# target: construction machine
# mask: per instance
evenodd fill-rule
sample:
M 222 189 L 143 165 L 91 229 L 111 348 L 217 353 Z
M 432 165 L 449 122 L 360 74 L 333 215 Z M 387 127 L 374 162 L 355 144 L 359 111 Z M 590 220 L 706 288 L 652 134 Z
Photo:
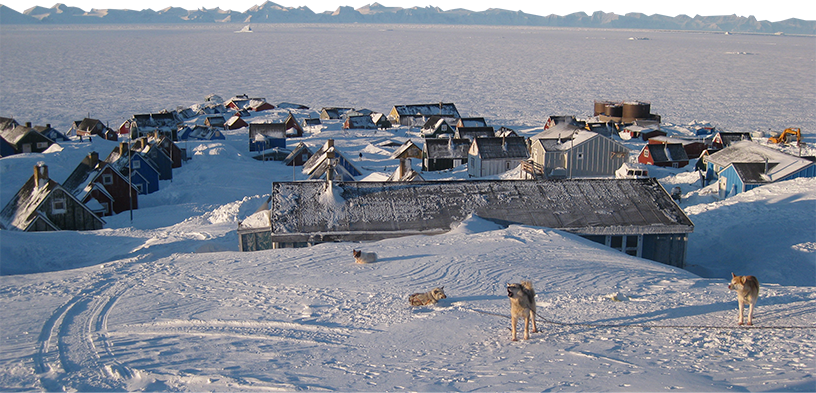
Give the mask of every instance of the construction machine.
M 771 143 L 782 144 L 787 144 L 793 141 L 788 141 L 789 135 L 795 135 L 796 137 L 797 145 L 801 145 L 802 141 L 801 140 L 801 132 L 799 128 L 787 128 L 781 133 L 775 136 L 771 136 L 767 141 Z

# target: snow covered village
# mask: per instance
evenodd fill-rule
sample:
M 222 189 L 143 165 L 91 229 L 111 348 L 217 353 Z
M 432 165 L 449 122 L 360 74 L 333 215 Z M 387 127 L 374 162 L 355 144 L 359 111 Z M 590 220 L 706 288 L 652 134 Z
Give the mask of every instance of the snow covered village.
M 551 95 L 559 80 L 542 87 L 517 73 L 502 82 L 517 88 L 497 89 L 491 72 L 472 72 L 475 88 L 448 81 L 461 62 L 440 62 L 427 87 L 383 89 L 367 75 L 388 76 L 395 69 L 357 59 L 339 67 L 354 83 L 323 79 L 315 56 L 304 56 L 299 64 L 276 65 L 277 88 L 251 65 L 258 53 L 237 51 L 236 58 L 194 71 L 190 68 L 176 81 L 171 66 L 157 68 L 149 83 L 137 83 L 141 67 L 125 62 L 104 70 L 88 69 L 87 88 L 106 89 L 98 80 L 114 80 L 123 85 L 102 102 L 99 94 L 77 93 L 68 79 L 52 87 L 68 96 L 50 111 L 31 105 L 0 105 L 0 273 L 3 343 L 0 347 L 0 386 L 11 391 L 64 391 L 221 392 L 262 390 L 393 391 L 698 391 L 793 392 L 814 390 L 816 366 L 816 230 L 816 168 L 811 103 L 787 113 L 757 115 L 757 106 L 735 114 L 711 104 L 719 99 L 728 108 L 757 104 L 750 86 L 739 85 L 712 67 L 696 76 L 718 88 L 718 94 L 672 97 L 683 86 L 637 83 L 638 90 L 614 87 Z M 293 26 L 232 27 L 112 30 L 94 51 L 114 48 L 136 33 L 176 54 L 184 37 L 256 49 L 259 38 L 277 43 L 268 52 L 337 40 L 319 59 L 338 58 L 349 49 L 340 45 L 370 35 L 424 48 L 442 35 L 472 50 L 466 57 L 482 58 L 476 47 L 534 46 L 557 41 L 536 29 L 447 27 Z M 633 54 L 664 39 L 703 51 L 712 59 L 761 69 L 774 60 L 731 53 L 773 50 L 813 57 L 811 38 L 793 42 L 790 37 L 746 37 L 741 45 L 722 44 L 734 37 L 650 32 L 651 40 L 629 40 L 633 33 L 567 30 L 542 31 L 591 50 L 596 45 L 636 45 Z M 508 284 L 529 280 L 534 284 L 537 330 L 512 341 Z M 90 37 L 95 28 L 50 29 L 39 27 L 23 32 L 0 29 L 3 43 L 22 48 Z M 751 325 L 738 324 L 736 293 L 729 289 L 732 274 L 757 276 L 761 287 Z M 815 81 L 783 80 L 766 91 L 782 102 L 799 98 Z M 444 288 L 445 297 L 424 306 L 411 306 L 408 295 Z M 409 76 L 428 75 L 427 62 L 397 66 Z M 500 68 L 498 59 L 463 62 L 476 70 Z M 118 95 L 140 89 L 163 98 L 158 102 Z M 242 72 L 219 76 L 209 73 L 230 64 Z M 377 257 L 367 263 L 355 263 L 357 249 Z M 184 90 L 196 72 L 202 72 L 200 87 Z M 12 103 L 21 102 L 29 90 L 15 87 Z M 572 75 L 568 85 L 583 85 L 585 75 Z M 684 66 L 667 60 L 667 76 Z M 541 74 L 568 72 L 556 63 Z M 412 39 L 394 38 L 394 28 Z

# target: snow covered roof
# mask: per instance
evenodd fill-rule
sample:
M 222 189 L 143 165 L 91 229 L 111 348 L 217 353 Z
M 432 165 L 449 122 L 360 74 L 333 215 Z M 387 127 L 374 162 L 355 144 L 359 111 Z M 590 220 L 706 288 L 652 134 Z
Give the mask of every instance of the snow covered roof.
M 453 117 L 457 118 L 461 117 L 458 111 L 453 103 L 441 103 L 425 104 L 395 105 L 394 110 L 399 116 L 432 116 L 436 115 L 448 117 Z
M 643 149 L 648 149 L 650 155 L 655 163 L 673 162 L 680 161 L 688 161 L 689 159 L 687 154 L 682 144 L 678 143 L 661 143 L 657 144 L 646 144 Z
M 399 148 L 392 153 L 391 158 L 396 159 L 404 154 L 408 153 L 407 157 L 412 157 L 421 158 L 421 151 L 422 149 L 410 140 L 405 141 Z M 410 149 L 413 153 L 409 151 Z
M 533 136 L 531 139 L 534 143 L 540 143 L 545 152 L 567 151 L 592 139 L 598 137 L 607 138 L 604 136 L 594 132 L 581 129 L 568 129 L 560 127 L 556 127 Z M 554 130 L 559 132 L 550 132 Z
M 733 163 L 762 163 L 763 172 L 765 162 L 777 164 L 769 168 L 765 175 L 768 181 L 775 181 L 786 177 L 810 166 L 814 165 L 814 162 L 804 158 L 793 156 L 778 150 L 747 140 L 732 143 L 730 146 L 711 154 L 706 159 L 707 162 L 712 163 L 722 168 L 724 168 Z
M 470 139 L 444 138 L 426 138 L 423 150 L 425 153 L 427 158 L 434 159 L 461 159 L 466 160 L 468 157 L 468 153 L 471 143 Z
M 519 159 L 517 158 L 525 159 L 529 158 L 529 154 L 526 143 L 525 138 L 521 137 L 486 137 L 482 138 L 474 138 L 471 152 L 479 156 L 483 159 L 499 159 L 510 158 Z
M 574 134 L 578 134 L 584 129 L 576 125 L 567 122 L 563 122 L 553 126 L 529 138 L 536 141 L 538 139 L 567 140 L 574 137 Z
M 273 183 L 269 226 L 264 228 L 271 230 L 273 241 L 280 242 L 359 238 L 378 239 L 422 233 L 426 234 L 447 232 L 453 223 L 460 222 L 472 214 L 504 225 L 517 224 L 546 227 L 587 235 L 653 234 L 688 233 L 693 232 L 693 224 L 656 179 L 576 179 L 548 181 L 493 180 L 418 182 L 397 183 L 389 182 L 357 182 L 335 183 L 331 186 L 326 182 L 301 182 Z M 245 226 L 238 231 L 259 231 Z

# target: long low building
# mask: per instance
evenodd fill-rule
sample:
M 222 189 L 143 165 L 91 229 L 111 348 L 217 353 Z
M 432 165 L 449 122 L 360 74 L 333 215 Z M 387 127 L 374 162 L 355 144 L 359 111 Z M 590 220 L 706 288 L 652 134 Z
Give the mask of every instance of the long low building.
M 504 225 L 517 224 L 552 228 L 572 233 L 630 254 L 679 267 L 684 267 L 688 234 L 693 231 L 693 224 L 656 179 L 570 179 L 566 180 L 500 180 L 389 182 L 277 182 L 272 184 L 272 193 L 268 204 L 239 224 L 238 232 L 241 251 L 250 251 L 276 248 L 308 246 L 324 242 L 369 241 L 412 235 L 430 235 L 444 233 L 471 214 Z

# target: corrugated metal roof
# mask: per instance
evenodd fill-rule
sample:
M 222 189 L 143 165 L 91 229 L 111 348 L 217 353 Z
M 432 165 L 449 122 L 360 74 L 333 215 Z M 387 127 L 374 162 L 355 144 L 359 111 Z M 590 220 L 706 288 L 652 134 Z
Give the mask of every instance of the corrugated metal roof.
M 334 234 L 375 233 L 381 238 L 417 233 L 437 233 L 449 230 L 452 223 L 459 222 L 471 214 L 503 224 L 518 224 L 547 227 L 582 234 L 650 234 L 691 233 L 694 225 L 655 179 L 570 179 L 541 181 L 500 180 L 451 181 L 398 183 L 388 182 L 357 182 L 335 183 L 332 188 L 325 182 L 305 182 L 273 183 L 270 225 L 272 236 L 288 239 L 283 241 L 300 241 L 316 234 Z M 241 228 L 250 231 L 258 229 Z

